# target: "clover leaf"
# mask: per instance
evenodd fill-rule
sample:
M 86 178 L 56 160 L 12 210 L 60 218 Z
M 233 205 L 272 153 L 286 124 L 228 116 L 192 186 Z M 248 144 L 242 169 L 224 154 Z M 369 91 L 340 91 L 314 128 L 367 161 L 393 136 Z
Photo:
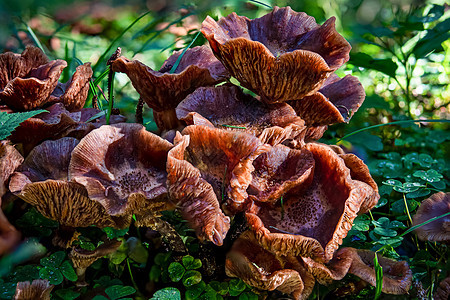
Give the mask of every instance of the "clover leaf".
M 200 268 L 202 265 L 202 263 L 200 259 L 192 257 L 193 256 L 187 255 L 182 258 L 182 262 L 184 266 L 187 270 L 191 270 Z
M 167 287 L 167 288 L 162 289 L 155 292 L 150 300 L 181 300 L 181 295 L 180 291 L 176 288 L 171 287 Z
M 65 252 L 61 251 L 58 251 L 47 257 L 41 259 L 40 263 L 43 267 L 39 271 L 39 275 L 41 279 L 47 279 L 50 283 L 54 285 L 58 285 L 62 283 L 64 277 L 71 281 L 76 281 L 78 277 L 77 276 L 71 264 L 68 260 L 63 261 L 66 256 Z
M 416 177 L 420 178 L 428 182 L 440 182 L 443 177 L 443 175 L 442 175 L 435 170 L 433 169 L 431 169 L 427 171 L 420 170 L 413 173 L 413 176 Z

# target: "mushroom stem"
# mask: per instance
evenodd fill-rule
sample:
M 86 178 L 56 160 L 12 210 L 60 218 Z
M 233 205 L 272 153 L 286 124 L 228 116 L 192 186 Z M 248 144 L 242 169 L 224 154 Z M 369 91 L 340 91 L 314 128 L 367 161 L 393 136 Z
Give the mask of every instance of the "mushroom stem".
M 154 119 L 157 126 L 161 131 L 165 131 L 182 127 L 183 124 L 177 118 L 175 108 L 159 112 L 154 110 L 153 113 Z
M 135 115 L 136 123 L 143 124 L 143 115 L 144 101 L 141 96 L 136 107 L 136 113 Z

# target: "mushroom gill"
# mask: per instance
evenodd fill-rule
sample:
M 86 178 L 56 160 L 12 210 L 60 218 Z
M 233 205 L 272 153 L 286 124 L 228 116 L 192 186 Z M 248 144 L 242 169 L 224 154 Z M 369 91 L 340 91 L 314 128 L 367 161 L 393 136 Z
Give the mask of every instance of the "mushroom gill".
M 37 280 L 33 280 L 31 285 L 29 281 L 23 282 L 18 282 L 16 287 L 16 291 L 14 297 L 15 300 L 50 300 L 51 296 L 50 294 L 54 286 L 50 284 L 48 280 L 39 279 Z
M 46 141 L 34 148 L 24 162 L 12 176 L 9 185 L 10 190 L 17 196 L 26 202 L 36 207 L 39 212 L 46 217 L 58 221 L 62 226 L 75 227 L 86 227 L 91 225 L 95 225 L 99 227 L 122 227 L 115 222 L 122 224 L 122 220 L 115 220 L 108 214 L 103 206 L 99 203 L 90 199 L 86 190 L 82 185 L 68 181 L 68 171 L 70 156 L 78 141 L 73 138 L 64 138 L 56 141 Z
M 331 74 L 349 59 L 350 45 L 335 29 L 335 18 L 330 18 L 320 27 L 313 18 L 303 13 L 297 13 L 289 7 L 281 8 L 275 6 L 272 12 L 260 18 L 252 20 L 233 13 L 217 22 L 208 16 L 202 24 L 202 32 L 208 40 L 215 55 L 224 65 L 230 73 L 234 77 L 245 87 L 261 96 L 261 101 L 268 103 L 275 103 L 298 99 L 314 94 Z
M 413 219 L 413 225 L 415 226 L 431 219 L 450 212 L 450 193 L 437 192 L 422 202 Z M 427 241 L 450 242 L 450 215 L 446 216 L 419 227 L 415 231 L 420 240 Z

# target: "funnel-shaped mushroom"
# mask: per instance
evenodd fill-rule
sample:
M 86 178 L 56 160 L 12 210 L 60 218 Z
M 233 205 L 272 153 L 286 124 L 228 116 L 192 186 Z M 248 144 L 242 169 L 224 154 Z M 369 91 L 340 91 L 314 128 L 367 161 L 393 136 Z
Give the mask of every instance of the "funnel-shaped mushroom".
M 107 255 L 116 251 L 118 247 L 123 243 L 118 240 L 109 240 L 102 244 L 94 250 L 88 250 L 80 248 L 73 248 L 70 253 L 69 256 L 73 264 L 76 271 L 78 277 L 78 281 L 77 286 L 87 285 L 84 281 L 86 269 L 96 261 L 102 257 Z
M 422 202 L 413 219 L 413 225 L 415 226 L 431 219 L 450 212 L 450 193 L 439 192 L 434 194 Z M 450 215 L 439 219 L 417 228 L 415 231 L 418 236 L 421 240 L 427 241 L 450 242 Z
M 48 280 L 38 279 L 40 280 L 34 280 L 30 285 L 30 281 L 22 282 L 18 282 L 16 287 L 16 291 L 14 297 L 15 300 L 50 300 L 50 294 L 54 286 L 50 284 Z
M 71 227 L 86 227 L 91 225 L 95 225 L 99 227 L 120 227 L 124 221 L 119 219 L 115 220 L 108 214 L 103 206 L 99 203 L 90 199 L 86 190 L 82 185 L 72 182 L 67 182 L 70 156 L 72 151 L 79 142 L 73 138 L 64 138 L 56 141 L 47 141 L 36 147 L 29 155 L 21 167 L 12 175 L 9 186 L 10 190 L 19 197 L 25 201 L 36 207 L 39 212 L 46 217 L 58 221 L 61 225 Z
M 280 201 L 273 205 L 256 202 L 250 211 L 245 214 L 251 228 L 255 233 L 258 240 L 264 248 L 278 255 L 289 255 L 311 257 L 319 261 L 329 261 L 352 226 L 353 221 L 361 207 L 374 192 L 371 186 L 363 182 L 352 179 L 350 170 L 345 164 L 344 160 L 338 156 L 335 152 L 325 145 L 311 143 L 306 145 L 306 149 L 312 153 L 315 161 L 314 176 L 310 185 L 303 184 L 295 189 L 295 192 L 286 194 L 282 202 Z
M 382 256 L 378 256 L 378 261 L 383 270 L 383 279 L 382 292 L 389 294 L 404 294 L 408 292 L 412 283 L 412 272 L 408 265 L 405 261 L 396 261 Z M 336 257 L 340 260 L 347 260 L 351 257 L 352 262 L 350 267 L 348 273 L 355 275 L 373 286 L 376 286 L 376 274 L 373 266 L 373 262 L 375 254 L 373 251 L 350 248 L 343 248 L 336 253 Z
M 250 95 L 246 94 L 238 87 L 230 85 L 225 85 L 217 87 L 213 87 L 199 88 L 179 104 L 176 109 L 178 119 L 185 121 L 189 125 L 208 125 L 225 128 L 231 130 L 237 130 L 246 132 L 259 137 L 263 143 L 268 143 L 274 145 L 297 136 L 304 130 L 304 121 L 296 115 L 293 109 L 288 104 L 276 104 L 268 106 L 260 102 Z
M 19 153 L 8 141 L 0 141 L 0 256 L 14 247 L 20 238 L 20 233 L 11 225 L 1 209 L 2 200 L 2 196 L 6 193 L 7 189 L 7 183 L 11 174 L 16 170 L 23 161 L 23 157 Z
M 77 67 L 75 72 L 70 80 L 65 83 L 58 83 L 56 87 L 50 96 L 49 102 L 59 102 L 63 103 L 67 110 L 71 111 L 76 110 L 83 108 L 89 91 L 89 83 L 93 74 L 93 72 L 90 66 L 90 63 L 86 63 Z
M 434 298 L 434 300 L 448 300 L 450 296 L 450 276 L 446 278 L 439 283 L 439 287 L 436 290 L 433 296 Z
M 359 80 L 355 76 L 348 75 L 341 79 L 336 75 L 332 74 L 325 82 L 322 88 L 314 94 L 295 101 L 289 101 L 289 103 L 300 117 L 304 120 L 306 125 L 312 127 L 329 125 L 337 123 L 348 122 L 364 101 L 365 97 L 365 92 Z
M 86 187 L 90 198 L 97 201 L 103 205 L 109 214 L 117 216 L 130 216 L 134 214 L 146 215 L 155 213 L 168 208 L 166 182 L 167 175 L 166 170 L 167 153 L 174 145 L 149 132 L 142 125 L 124 123 L 111 126 L 103 126 L 91 132 L 82 139 L 72 153 L 69 171 L 69 178 L 75 182 L 79 183 Z
M 335 30 L 335 18 L 330 18 L 320 27 L 313 18 L 303 13 L 294 12 L 290 7 L 281 8 L 275 7 L 272 12 L 260 18 L 252 20 L 245 17 L 238 16 L 234 13 L 216 22 L 208 16 L 202 24 L 202 32 L 208 40 L 215 55 L 225 66 L 230 73 L 245 87 L 260 95 L 263 102 L 274 103 L 298 99 L 314 94 L 321 86 L 330 74 L 349 59 L 350 44 Z
M 21 55 L 10 53 L 1 54 L 0 57 L 0 88 L 0 101 L 16 111 L 22 111 L 34 109 L 44 105 L 55 88 L 62 71 L 67 65 L 66 61 L 60 60 L 49 61 L 39 48 L 33 47 L 28 47 Z
M 71 79 L 67 82 L 63 84 L 58 82 L 60 76 L 67 63 L 62 60 L 49 61 L 43 52 L 38 47 L 27 47 L 25 51 L 20 55 L 11 53 L 0 54 L 0 103 L 5 105 L 11 109 L 17 111 L 21 111 L 30 110 L 48 105 L 50 103 L 61 102 L 70 111 L 82 108 L 86 100 L 89 88 L 89 82 L 93 73 L 89 63 L 77 67 L 76 71 Z
M 235 241 L 231 250 L 227 255 L 225 266 L 227 275 L 231 277 L 237 277 L 243 280 L 247 284 L 259 289 L 272 291 L 276 289 L 282 292 L 290 295 L 295 299 L 307 299 L 313 289 L 316 280 L 306 270 L 293 256 L 289 257 L 277 256 L 264 249 L 259 245 L 251 232 L 245 232 Z
M 310 258 L 302 257 L 301 259 L 308 270 L 319 283 L 327 285 L 334 280 L 341 280 L 348 273 L 355 275 L 374 286 L 376 285 L 376 277 L 373 262 L 375 252 L 367 250 L 363 250 L 351 248 L 344 248 L 337 251 L 333 259 L 326 264 L 319 263 Z M 378 255 L 378 261 L 383 269 L 383 281 L 382 292 L 389 294 L 403 294 L 407 293 L 412 283 L 412 273 L 406 262 L 400 260 L 400 262 Z
M 78 111 L 68 112 L 62 103 L 57 103 L 45 109 L 48 111 L 35 116 L 22 122 L 20 126 L 15 129 L 10 138 L 12 142 L 22 144 L 23 153 L 27 154 L 38 144 L 45 140 L 52 139 L 57 139 L 68 136 L 80 139 L 92 130 L 105 124 L 105 117 L 103 116 L 88 122 L 86 122 L 101 111 L 93 108 L 84 108 Z M 118 115 L 112 115 L 109 122 L 113 124 L 126 121 L 125 117 Z
M 154 110 L 154 115 L 156 123 L 160 129 L 169 130 L 180 126 L 175 111 L 176 106 L 189 94 L 193 92 L 197 87 L 206 86 L 210 86 L 223 81 L 229 77 L 221 64 L 214 56 L 209 47 L 205 46 L 190 48 L 185 52 L 179 62 L 178 59 L 182 53 L 182 51 L 175 52 L 172 56 L 167 59 L 159 71 L 155 71 L 140 62 L 135 60 L 131 61 L 124 57 L 120 57 L 111 63 L 113 71 L 126 73 L 131 80 L 134 87 L 148 106 Z M 174 71 L 171 69 L 178 63 Z

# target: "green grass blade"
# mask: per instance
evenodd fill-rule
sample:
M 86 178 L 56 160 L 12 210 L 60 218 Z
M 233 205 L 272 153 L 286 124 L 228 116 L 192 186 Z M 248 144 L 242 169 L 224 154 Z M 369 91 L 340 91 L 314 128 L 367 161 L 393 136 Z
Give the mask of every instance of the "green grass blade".
M 255 0 L 250 0 L 247 2 L 252 2 L 266 7 L 270 9 L 273 9 L 273 7 L 265 3 Z
M 35 44 L 41 49 L 44 54 L 46 54 L 46 52 L 43 47 L 39 40 L 32 29 L 31 28 L 28 24 L 24 22 L 24 23 L 26 26 L 27 30 L 32 38 Z
M 174 73 L 180 62 L 182 58 L 186 52 L 193 44 L 200 34 L 201 32 L 199 31 L 195 36 L 191 42 L 182 52 L 179 56 L 176 61 L 172 67 L 169 72 L 170 74 Z
M 383 124 L 379 124 L 363 128 L 350 133 L 341 138 L 336 142 L 338 142 L 358 133 L 375 128 L 385 126 L 399 124 L 417 123 L 428 122 L 441 122 L 443 123 L 450 122 L 450 120 L 442 119 L 426 119 L 424 120 L 411 120 L 397 121 Z
M 150 13 L 150 11 L 147 11 L 147 12 L 143 14 L 136 19 L 124 30 L 112 41 L 108 47 L 100 57 L 97 62 L 93 68 L 94 73 L 103 62 L 107 56 L 109 52 L 115 45 L 123 36 L 126 32 L 130 30 L 134 25 L 144 17 Z
M 432 218 L 424 222 L 414 226 L 410 228 L 406 231 L 400 235 L 398 236 L 401 237 L 402 237 L 407 234 L 420 227 L 432 222 L 436 220 L 450 215 L 450 212 L 443 214 L 439 216 Z
M 374 300 L 377 300 L 380 296 L 382 292 L 383 278 L 383 269 L 381 265 L 379 264 L 377 254 L 375 251 L 374 261 L 373 259 L 376 276 L 376 288 L 375 293 Z
M 110 70 L 108 67 L 106 70 L 95 79 L 93 83 L 95 87 L 96 86 L 102 81 L 100 80 L 102 80 L 109 74 Z
M 182 21 L 185 18 L 191 15 L 195 15 L 197 13 L 192 12 L 192 13 L 187 14 L 173 21 L 167 25 L 163 28 L 159 30 L 155 31 L 153 31 L 154 35 L 152 36 L 144 42 L 144 43 L 138 50 L 134 52 L 134 55 L 138 54 L 136 53 L 141 53 L 148 45 L 151 41 L 152 41 L 157 37 L 171 26 Z

